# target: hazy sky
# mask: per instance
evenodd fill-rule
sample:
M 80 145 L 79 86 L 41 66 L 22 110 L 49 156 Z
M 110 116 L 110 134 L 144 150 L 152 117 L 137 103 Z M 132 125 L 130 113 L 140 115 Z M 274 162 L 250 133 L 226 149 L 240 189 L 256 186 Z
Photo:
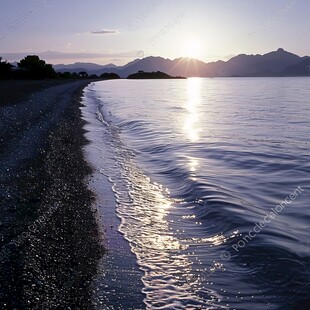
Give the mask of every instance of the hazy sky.
M 95 62 L 103 64 L 110 63 L 123 64 L 138 57 L 153 55 L 172 59 L 184 56 L 196 57 L 207 62 L 220 59 L 226 60 L 233 55 L 241 53 L 265 53 L 280 47 L 302 56 L 309 55 L 310 39 L 308 32 L 310 28 L 310 0 L 304 0 L 110 0 L 0 0 L 0 56 L 10 61 L 19 60 L 26 54 L 38 54 L 50 63 Z

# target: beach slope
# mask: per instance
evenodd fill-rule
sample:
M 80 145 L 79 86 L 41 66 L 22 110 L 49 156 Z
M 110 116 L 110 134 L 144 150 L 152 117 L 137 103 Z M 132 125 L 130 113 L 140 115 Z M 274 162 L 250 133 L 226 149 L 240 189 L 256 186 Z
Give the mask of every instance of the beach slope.
M 82 90 L 91 81 L 59 82 L 1 82 L 0 91 L 0 130 L 0 247 L 0 275 L 1 279 L 0 292 L 0 309 L 92 309 L 89 289 L 89 285 L 96 270 L 97 262 L 103 253 L 95 214 L 91 206 L 93 200 L 92 193 L 88 190 L 85 178 L 91 173 L 91 169 L 84 160 L 82 148 L 87 142 L 84 136 L 83 123 L 79 109 Z

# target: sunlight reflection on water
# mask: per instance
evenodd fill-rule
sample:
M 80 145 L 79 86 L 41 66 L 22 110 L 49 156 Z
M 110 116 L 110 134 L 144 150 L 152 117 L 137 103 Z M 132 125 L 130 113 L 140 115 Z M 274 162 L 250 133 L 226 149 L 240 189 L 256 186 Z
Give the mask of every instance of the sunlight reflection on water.
M 197 106 L 199 106 L 201 101 L 201 79 L 192 78 L 187 80 L 187 90 L 188 100 L 185 107 L 188 112 L 188 114 L 184 122 L 184 126 L 183 129 L 186 135 L 191 142 L 197 142 L 199 139 L 199 129 L 197 128 L 199 124 L 199 116 L 197 110 Z
M 296 290 L 307 297 L 307 257 L 300 250 L 296 251 L 296 240 L 303 243 L 306 238 L 305 228 L 309 217 L 305 198 L 296 201 L 295 212 L 284 212 L 252 242 L 237 253 L 232 248 L 274 204 L 297 184 L 307 188 L 309 183 L 308 137 L 310 108 L 303 92 L 309 92 L 308 80 L 272 79 L 194 79 L 170 81 L 122 81 L 97 83 L 92 89 L 98 101 L 99 117 L 110 137 L 99 142 L 105 148 L 110 147 L 108 154 L 114 154 L 113 164 L 109 167 L 103 160 L 104 171 L 112 182 L 121 224 L 119 229 L 128 241 L 142 271 L 146 306 L 150 309 L 222 309 L 230 308 L 261 309 L 269 303 L 269 309 L 277 309 L 282 300 L 293 302 Z M 295 86 L 302 90 L 293 106 L 290 101 L 296 97 Z M 272 285 L 280 276 L 282 288 Z M 282 264 L 292 266 L 283 270 Z

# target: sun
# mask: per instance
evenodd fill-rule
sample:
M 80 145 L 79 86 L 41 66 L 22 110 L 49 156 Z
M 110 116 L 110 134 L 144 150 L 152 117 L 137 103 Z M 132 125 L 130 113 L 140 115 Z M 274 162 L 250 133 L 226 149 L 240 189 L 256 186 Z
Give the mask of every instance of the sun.
M 183 48 L 183 53 L 185 57 L 193 58 L 197 58 L 201 57 L 201 45 L 200 41 L 196 40 L 190 40 L 186 42 L 185 41 Z

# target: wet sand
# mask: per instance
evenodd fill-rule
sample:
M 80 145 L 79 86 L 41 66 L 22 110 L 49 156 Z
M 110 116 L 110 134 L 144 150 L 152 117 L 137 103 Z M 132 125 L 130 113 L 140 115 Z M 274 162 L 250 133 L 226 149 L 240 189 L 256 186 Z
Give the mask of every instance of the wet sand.
M 10 82 L 0 87 L 0 165 L 1 169 L 0 180 L 0 309 L 92 309 L 89 285 L 97 269 L 97 262 L 104 252 L 94 210 L 92 208 L 93 195 L 88 189 L 84 179 L 91 173 L 91 169 L 83 157 L 82 146 L 86 144 L 79 106 L 82 90 L 90 81 L 67 82 Z

